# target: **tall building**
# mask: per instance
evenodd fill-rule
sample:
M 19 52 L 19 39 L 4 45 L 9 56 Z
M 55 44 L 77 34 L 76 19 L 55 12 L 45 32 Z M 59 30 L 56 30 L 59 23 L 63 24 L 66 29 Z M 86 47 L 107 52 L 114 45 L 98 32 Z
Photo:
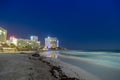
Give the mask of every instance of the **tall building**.
M 6 43 L 7 35 L 7 30 L 6 30 L 1 27 L 0 28 L 0 43 Z
M 38 41 L 38 36 L 31 36 L 30 39 L 34 41 Z
M 55 48 L 59 47 L 59 42 L 57 38 L 55 37 L 48 37 L 46 38 L 45 39 L 45 47 L 48 48 Z

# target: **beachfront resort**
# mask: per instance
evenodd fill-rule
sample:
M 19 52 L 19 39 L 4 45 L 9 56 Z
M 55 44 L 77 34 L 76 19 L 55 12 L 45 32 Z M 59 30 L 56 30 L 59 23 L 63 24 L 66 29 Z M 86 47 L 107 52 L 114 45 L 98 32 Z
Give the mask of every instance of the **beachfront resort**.
M 33 35 L 32 37 L 31 35 L 29 39 L 19 38 L 18 38 L 13 35 L 8 38 L 8 35 L 6 34 L 8 34 L 6 29 L 5 29 L 1 27 L 0 28 L 0 52 L 10 52 L 23 51 L 27 51 L 42 50 L 51 50 L 49 49 L 55 50 L 60 49 L 59 46 L 59 40 L 55 37 L 49 37 L 45 38 L 45 43 L 44 44 L 46 45 L 41 46 L 41 42 L 38 37 L 39 36 Z
M 79 70 L 70 71 L 74 68 L 69 68 L 70 65 L 67 65 L 59 60 L 57 60 L 58 51 L 55 50 L 61 49 L 59 47 L 59 40 L 55 37 L 49 37 L 45 38 L 45 44 L 42 48 L 41 46 L 41 42 L 38 38 L 38 36 L 30 36 L 30 39 L 28 39 L 18 38 L 14 36 L 10 36 L 8 40 L 7 37 L 7 30 L 6 30 L 1 27 L 0 28 L 0 80 L 83 80 L 83 78 L 81 78 L 79 73 L 76 72 Z M 38 51 L 40 50 L 46 50 L 44 51 Z M 27 51 L 28 52 L 23 52 L 23 51 Z M 15 53 L 16 53 L 17 51 L 17 54 L 12 54 Z M 3 53 L 5 52 L 6 54 Z

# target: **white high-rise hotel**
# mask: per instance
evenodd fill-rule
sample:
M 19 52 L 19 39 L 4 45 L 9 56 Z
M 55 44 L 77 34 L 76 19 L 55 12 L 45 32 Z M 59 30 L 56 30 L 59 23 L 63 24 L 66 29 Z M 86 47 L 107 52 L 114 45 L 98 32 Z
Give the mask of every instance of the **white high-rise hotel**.
M 59 40 L 55 37 L 49 37 L 45 38 L 45 47 L 48 48 L 55 48 L 59 47 Z
M 30 39 L 34 41 L 38 41 L 38 36 L 31 36 Z

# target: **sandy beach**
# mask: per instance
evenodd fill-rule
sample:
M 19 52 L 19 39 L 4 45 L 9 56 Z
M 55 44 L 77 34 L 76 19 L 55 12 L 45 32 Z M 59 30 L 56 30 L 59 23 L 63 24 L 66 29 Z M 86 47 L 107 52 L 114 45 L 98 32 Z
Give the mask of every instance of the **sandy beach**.
M 60 62 L 59 60 L 55 59 L 48 58 L 37 56 L 33 56 L 33 53 L 27 54 L 9 54 L 11 53 L 7 54 L 2 54 L 1 52 L 0 57 L 0 80 L 86 80 L 76 72 L 75 72 L 73 68 L 73 72 L 70 68 L 67 68 L 71 66 L 68 65 L 64 66 L 62 66 L 66 64 Z

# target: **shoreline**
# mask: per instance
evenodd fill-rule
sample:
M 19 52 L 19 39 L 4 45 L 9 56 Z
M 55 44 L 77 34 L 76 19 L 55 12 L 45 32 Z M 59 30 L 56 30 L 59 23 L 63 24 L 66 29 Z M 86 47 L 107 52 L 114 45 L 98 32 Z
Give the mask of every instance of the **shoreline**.
M 40 58 L 39 60 L 46 64 L 51 68 L 50 71 L 50 72 L 52 75 L 53 76 L 59 80 L 84 80 L 86 79 L 82 79 L 76 72 L 76 75 L 72 74 L 71 75 L 67 73 L 65 73 L 66 71 L 62 69 L 64 68 L 60 63 L 60 62 L 54 59 L 54 61 L 52 58 L 52 60 L 49 58 Z
M 84 78 L 86 80 L 102 80 L 98 78 L 100 77 L 98 77 L 84 70 L 83 69 L 68 63 L 61 61 L 63 65 L 64 64 L 71 67 L 68 68 L 73 69 L 73 71 L 82 76 L 82 78 Z M 59 55 L 59 57 L 67 58 L 71 58 L 72 57 L 68 57 L 63 55 Z
M 22 54 L 18 53 L 20 54 L 15 54 L 11 53 L 13 54 L 8 53 L 4 54 L 4 53 L 2 54 L 1 52 L 0 57 L 0 79 L 3 80 L 84 80 L 86 79 L 82 79 L 80 75 L 78 78 L 78 74 L 76 78 L 75 73 L 70 72 L 72 71 L 67 71 L 71 73 L 69 75 L 65 75 L 67 74 L 63 72 L 63 67 L 59 66 L 62 64 L 59 64 L 60 62 L 54 59 L 54 60 L 49 59 L 51 58 L 47 58 L 39 56 L 33 56 L 33 53 L 27 54 L 27 53 Z M 74 76 L 71 76 L 72 75 Z
M 53 78 L 54 76 L 55 80 L 99 80 L 97 77 L 87 72 L 86 71 L 79 68 L 71 64 L 66 63 L 62 61 L 58 58 L 58 59 L 51 58 L 40 56 L 40 55 L 41 51 L 40 53 L 32 52 L 28 52 L 28 50 L 26 54 L 26 52 L 14 53 L 8 53 L 9 56 L 16 55 L 20 55 L 17 57 L 24 55 L 22 56 L 26 56 L 26 59 L 27 57 L 30 63 L 32 62 L 38 65 L 42 64 L 41 63 L 41 62 L 45 64 L 45 65 L 49 67 L 48 74 L 49 72 L 52 76 Z M 33 54 L 38 54 L 39 56 L 33 56 Z M 0 54 L 1 55 L 7 55 L 7 52 L 6 54 L 2 53 L 4 54 Z M 62 79 L 62 77 L 66 78 L 67 79 Z M 62 56 L 61 54 L 60 56 Z M 65 57 L 64 55 L 63 57 Z M 41 64 L 38 64 L 39 63 Z

